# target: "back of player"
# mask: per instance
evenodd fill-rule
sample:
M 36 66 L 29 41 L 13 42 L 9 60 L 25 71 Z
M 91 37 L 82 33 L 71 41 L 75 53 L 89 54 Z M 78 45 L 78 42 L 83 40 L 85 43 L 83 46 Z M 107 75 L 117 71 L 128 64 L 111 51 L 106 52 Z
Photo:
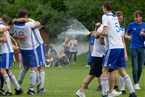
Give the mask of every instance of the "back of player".
M 123 48 L 123 45 L 122 40 L 120 36 L 120 23 L 119 25 L 117 16 L 112 13 L 107 13 L 109 14 L 104 14 L 102 18 L 102 20 L 103 26 L 107 26 L 108 28 L 108 34 L 106 38 L 107 38 L 107 45 L 108 49 Z
M 23 61 L 23 63 L 24 67 L 28 67 L 31 68 L 30 77 L 30 86 L 27 92 L 27 94 L 32 95 L 36 94 L 35 93 L 34 88 L 38 74 L 37 76 L 37 64 L 39 64 L 37 53 L 35 47 L 36 49 L 36 41 L 34 35 L 32 31 L 32 27 L 33 29 L 36 25 L 36 23 L 32 22 L 28 22 L 24 23 L 18 22 L 19 23 L 15 23 L 14 26 L 15 37 L 16 37 L 20 40 L 19 44 L 20 42 L 20 51 L 22 55 Z M 28 18 L 28 11 L 25 9 L 21 9 L 18 13 L 18 17 L 21 18 Z M 25 39 L 22 39 L 22 37 L 25 37 Z

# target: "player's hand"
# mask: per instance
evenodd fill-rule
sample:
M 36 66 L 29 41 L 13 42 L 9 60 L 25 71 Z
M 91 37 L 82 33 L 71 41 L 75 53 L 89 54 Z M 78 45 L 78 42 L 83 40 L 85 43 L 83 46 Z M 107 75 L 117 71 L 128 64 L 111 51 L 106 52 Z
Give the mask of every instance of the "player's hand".
M 13 48 L 15 51 L 19 51 L 19 47 L 14 45 Z
M 144 29 L 143 29 L 140 31 L 140 35 L 142 35 L 144 33 Z
M 132 36 L 126 36 L 127 39 L 132 40 Z
M 128 61 L 128 57 L 129 56 L 125 55 L 125 60 Z
M 96 32 L 94 37 L 97 39 L 100 37 L 100 33 L 97 32 L 97 34 Z
M 17 39 L 24 40 L 22 39 L 27 39 L 27 36 L 22 35 L 17 37 L 19 38 Z

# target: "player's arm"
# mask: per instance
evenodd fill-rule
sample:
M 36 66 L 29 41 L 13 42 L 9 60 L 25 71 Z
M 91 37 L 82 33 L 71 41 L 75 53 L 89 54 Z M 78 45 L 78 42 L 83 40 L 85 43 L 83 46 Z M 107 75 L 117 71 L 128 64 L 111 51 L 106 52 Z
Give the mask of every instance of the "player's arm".
M 27 36 L 22 36 L 24 35 L 18 36 L 15 34 L 12 36 L 16 39 L 22 40 L 27 38 Z
M 132 39 L 131 35 L 127 32 L 125 34 L 125 38 L 129 39 L 130 41 Z
M 4 27 L 0 27 L 0 33 L 4 33 L 6 31 L 10 29 L 10 27 L 8 26 Z
M 0 36 L 0 42 L 6 42 L 7 41 L 7 37 L 5 33 L 3 33 L 1 38 Z
M 34 24 L 34 28 L 36 28 L 42 25 L 41 24 L 39 21 L 35 21 Z
M 27 18 L 16 18 L 12 20 L 13 23 L 18 22 L 29 22 L 29 19 Z
M 97 32 L 94 37 L 98 39 L 100 36 L 104 36 L 108 35 L 108 28 L 109 27 L 105 26 L 104 25 L 103 30 L 102 32 Z
M 103 36 L 100 36 L 100 44 L 105 45 L 105 40 Z
M 124 55 L 127 62 L 128 58 L 126 47 L 126 44 L 124 39 L 124 35 L 122 38 L 122 40 L 124 47 Z
M 94 46 L 94 45 L 90 45 L 90 51 L 92 54 Z

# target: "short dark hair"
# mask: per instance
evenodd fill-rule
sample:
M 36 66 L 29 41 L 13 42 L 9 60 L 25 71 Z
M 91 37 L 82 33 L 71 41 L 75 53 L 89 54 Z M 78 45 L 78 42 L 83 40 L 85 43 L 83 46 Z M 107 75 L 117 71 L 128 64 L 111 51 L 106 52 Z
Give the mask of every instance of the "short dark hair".
M 9 23 L 10 19 L 9 16 L 5 15 L 4 16 L 3 14 L 2 19 L 5 23 Z
M 122 16 L 123 14 L 123 12 L 122 11 L 118 11 L 114 13 L 118 16 Z
M 20 9 L 18 12 L 18 18 L 22 18 L 26 16 L 27 14 L 28 16 L 28 10 L 24 9 Z
M 139 10 L 135 12 L 134 13 L 135 18 L 136 17 L 140 16 L 141 18 L 143 16 L 143 12 Z
M 111 1 L 105 1 L 103 4 L 104 8 L 105 8 L 109 11 L 112 11 L 113 5 Z

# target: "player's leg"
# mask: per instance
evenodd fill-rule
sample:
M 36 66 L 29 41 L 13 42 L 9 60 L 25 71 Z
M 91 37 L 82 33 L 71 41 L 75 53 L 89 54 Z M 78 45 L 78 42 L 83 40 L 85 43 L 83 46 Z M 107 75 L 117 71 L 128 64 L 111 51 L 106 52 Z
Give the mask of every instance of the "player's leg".
M 6 96 L 9 95 L 11 96 L 12 94 L 10 83 L 10 79 L 6 71 L 6 70 L 10 68 L 9 64 L 8 66 L 5 65 L 10 63 L 9 62 L 5 60 L 9 60 L 9 53 L 5 53 L 3 54 L 2 54 L 1 58 L 2 56 L 1 65 L 1 75 L 3 76 L 6 88 L 6 95 L 5 93 Z
M 123 77 L 126 84 L 130 92 L 130 96 L 128 97 L 137 97 L 135 93 L 135 90 L 134 90 L 130 76 L 126 73 L 125 69 L 126 65 L 126 63 L 124 55 L 124 49 L 121 49 L 120 51 L 120 55 L 117 62 L 118 64 L 118 70 L 121 76 Z
M 18 84 L 21 85 L 22 84 L 26 74 L 29 68 L 30 67 L 25 67 L 25 66 L 20 70 L 18 80 Z
M 40 45 L 37 49 L 37 55 L 39 58 L 39 62 L 38 66 L 39 64 L 38 69 L 38 82 L 37 89 L 37 93 L 40 94 L 45 92 L 44 86 L 45 80 L 45 73 L 44 69 L 46 62 L 46 58 L 45 53 L 46 55 L 44 44 Z

